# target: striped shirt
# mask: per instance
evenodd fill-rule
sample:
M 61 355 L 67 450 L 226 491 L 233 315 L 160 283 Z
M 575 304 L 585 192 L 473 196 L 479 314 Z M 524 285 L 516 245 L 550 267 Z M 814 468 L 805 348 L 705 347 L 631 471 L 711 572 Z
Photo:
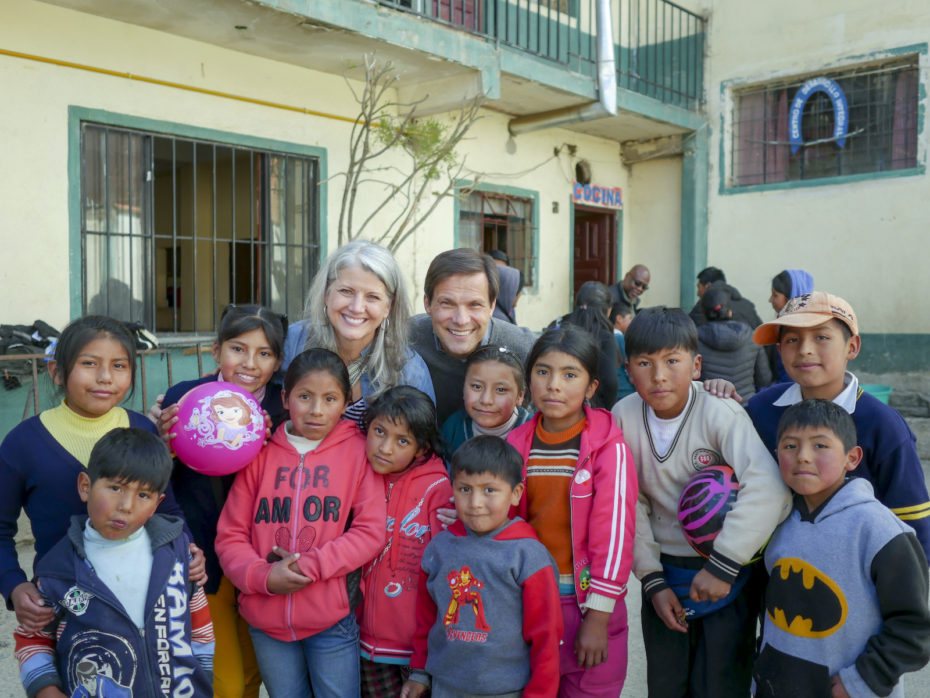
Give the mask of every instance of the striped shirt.
M 571 527 L 570 489 L 578 459 L 582 434 L 587 422 L 583 419 L 569 429 L 559 432 L 548 432 L 543 428 L 541 419 L 537 424 L 527 462 L 527 519 L 555 560 L 561 575 L 573 575 Z

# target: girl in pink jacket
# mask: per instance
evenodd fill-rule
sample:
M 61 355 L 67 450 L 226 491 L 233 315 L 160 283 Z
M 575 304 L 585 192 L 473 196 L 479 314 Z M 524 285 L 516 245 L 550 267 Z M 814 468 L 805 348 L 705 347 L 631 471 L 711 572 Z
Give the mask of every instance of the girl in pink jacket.
M 347 368 L 338 355 L 323 349 L 311 349 L 297 356 L 286 371 L 284 395 L 290 417 L 252 463 L 238 473 L 219 520 L 216 548 L 224 572 L 240 592 L 240 613 L 249 626 L 263 680 L 271 696 L 312 695 L 318 698 L 359 696 L 358 629 L 354 609 L 358 602 L 358 570 L 382 550 L 385 538 L 384 481 L 366 463 L 365 438 L 353 421 L 340 419 L 351 392 Z
M 369 463 L 375 472 L 384 476 L 384 494 L 387 501 L 387 542 L 380 554 L 364 571 L 362 587 L 365 596 L 360 609 L 362 697 L 366 698 L 397 697 L 408 675 L 415 628 L 415 615 L 421 558 L 427 545 L 443 527 L 436 514 L 439 507 L 449 507 L 452 490 L 442 458 L 440 440 L 433 401 L 425 394 L 412 386 L 397 386 L 384 393 L 369 409 L 367 420 L 367 451 Z
M 597 389 L 598 348 L 592 336 L 579 328 L 567 326 L 543 334 L 530 352 L 526 364 L 532 400 L 539 412 L 532 420 L 510 432 L 507 439 L 524 457 L 526 488 L 517 512 L 532 526 L 557 563 L 564 631 L 560 652 L 560 697 L 597 696 L 616 698 L 622 690 L 627 664 L 627 617 L 624 599 L 632 561 L 636 503 L 638 492 L 635 466 L 613 416 L 604 409 L 591 409 L 587 404 Z

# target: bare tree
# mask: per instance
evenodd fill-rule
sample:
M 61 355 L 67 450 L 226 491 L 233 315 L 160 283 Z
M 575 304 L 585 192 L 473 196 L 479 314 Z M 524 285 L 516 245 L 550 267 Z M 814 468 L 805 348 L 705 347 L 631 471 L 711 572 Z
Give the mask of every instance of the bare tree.
M 388 224 L 380 223 L 377 234 L 365 237 L 395 251 L 421 226 L 444 198 L 454 194 L 455 183 L 464 170 L 464 159 L 455 150 L 479 116 L 482 98 L 465 101 L 449 123 L 432 117 L 418 118 L 415 110 L 428 98 L 406 103 L 394 99 L 398 77 L 391 61 L 380 62 L 368 53 L 364 59 L 364 82 L 360 93 L 346 80 L 361 109 L 350 134 L 349 163 L 343 175 L 346 180 L 342 198 L 338 228 L 339 245 L 362 236 L 378 216 L 391 217 Z M 368 203 L 373 198 L 362 193 L 372 187 L 380 191 L 383 198 L 374 198 L 375 204 L 360 223 L 357 219 L 356 206 L 362 196 Z M 383 156 L 396 151 L 403 152 L 402 165 L 391 164 L 392 158 Z

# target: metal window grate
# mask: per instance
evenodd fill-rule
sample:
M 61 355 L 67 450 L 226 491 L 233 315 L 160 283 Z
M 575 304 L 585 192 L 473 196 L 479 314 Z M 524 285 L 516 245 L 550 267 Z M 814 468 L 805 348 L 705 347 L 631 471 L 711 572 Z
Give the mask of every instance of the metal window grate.
M 142 324 L 161 332 L 214 332 L 222 309 L 230 303 L 260 303 L 291 317 L 297 317 L 320 258 L 318 221 L 317 162 L 312 158 L 87 123 L 82 124 L 82 269 L 84 310 Z
M 740 90 L 734 96 L 733 129 L 730 165 L 731 182 L 735 187 L 877 172 L 916 167 L 917 158 L 919 69 L 916 55 L 891 62 L 862 66 L 841 72 L 823 74 L 841 87 L 848 105 L 848 124 L 846 142 L 841 148 L 834 137 L 835 114 L 832 100 L 823 92 L 814 92 L 806 102 L 800 122 L 802 144 L 793 152 L 789 132 L 791 103 L 808 77 Z
M 477 191 L 469 194 L 460 209 L 459 232 L 460 244 L 464 247 L 472 247 L 486 252 L 495 249 L 505 252 L 510 260 L 510 265 L 522 271 L 525 285 L 530 286 L 536 285 L 533 273 L 536 251 L 533 247 L 534 230 L 533 219 L 533 203 L 531 199 L 489 192 Z

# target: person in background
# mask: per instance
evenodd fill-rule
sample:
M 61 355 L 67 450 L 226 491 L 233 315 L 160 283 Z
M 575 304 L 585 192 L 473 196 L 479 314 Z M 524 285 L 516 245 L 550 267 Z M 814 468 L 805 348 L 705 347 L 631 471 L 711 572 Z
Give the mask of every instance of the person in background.
M 570 314 L 558 318 L 550 324 L 547 331 L 568 325 L 574 325 L 590 333 L 598 346 L 598 373 L 594 377 L 598 382 L 598 387 L 591 401 L 591 406 L 606 409 L 610 409 L 616 400 L 618 389 L 618 367 L 620 363 L 620 355 L 609 318 L 610 308 L 610 292 L 604 284 L 596 281 L 588 281 L 583 283 L 576 294 L 574 308 Z
M 516 325 L 515 307 L 519 296 L 522 291 L 522 273 L 514 267 L 498 265 L 498 272 L 500 280 L 500 286 L 492 317 L 512 324 Z
M 628 307 L 634 315 L 638 311 L 641 301 L 641 295 L 649 289 L 650 271 L 644 264 L 637 264 L 626 273 L 622 280 L 609 286 L 609 290 L 612 304 L 620 303 Z
M 808 272 L 798 269 L 788 269 L 781 272 L 772 279 L 772 287 L 769 301 L 776 313 L 780 313 L 791 298 L 814 292 L 814 279 Z M 766 351 L 772 371 L 777 383 L 789 383 L 793 381 L 786 371 L 780 355 L 775 349 L 774 345 L 766 346 Z
M 732 382 L 741 396 L 748 398 L 772 382 L 768 359 L 764 351 L 752 341 L 752 329 L 744 323 L 733 319 L 729 295 L 724 288 L 712 286 L 702 294 L 700 304 L 707 322 L 698 327 L 698 351 L 702 358 L 701 380 L 722 378 Z
M 730 307 L 733 313 L 732 319 L 743 322 L 753 329 L 763 323 L 753 303 L 742 296 L 736 288 L 727 283 L 725 273 L 717 267 L 707 267 L 698 274 L 697 281 L 697 293 L 700 298 L 688 314 L 698 327 L 707 322 L 701 308 L 700 299 L 707 290 L 712 287 L 721 288 L 729 294 L 730 300 Z
M 617 401 L 636 391 L 630 381 L 626 367 L 626 355 L 624 333 L 629 325 L 633 318 L 633 313 L 628 307 L 620 303 L 615 303 L 611 306 L 609 319 L 613 327 L 613 333 L 619 356 L 619 363 L 617 369 L 617 380 L 618 384 Z
M 769 301 L 776 313 L 780 313 L 790 298 L 814 292 L 814 280 L 811 274 L 803 270 L 797 269 L 786 269 L 773 278 L 771 284 L 771 293 Z

